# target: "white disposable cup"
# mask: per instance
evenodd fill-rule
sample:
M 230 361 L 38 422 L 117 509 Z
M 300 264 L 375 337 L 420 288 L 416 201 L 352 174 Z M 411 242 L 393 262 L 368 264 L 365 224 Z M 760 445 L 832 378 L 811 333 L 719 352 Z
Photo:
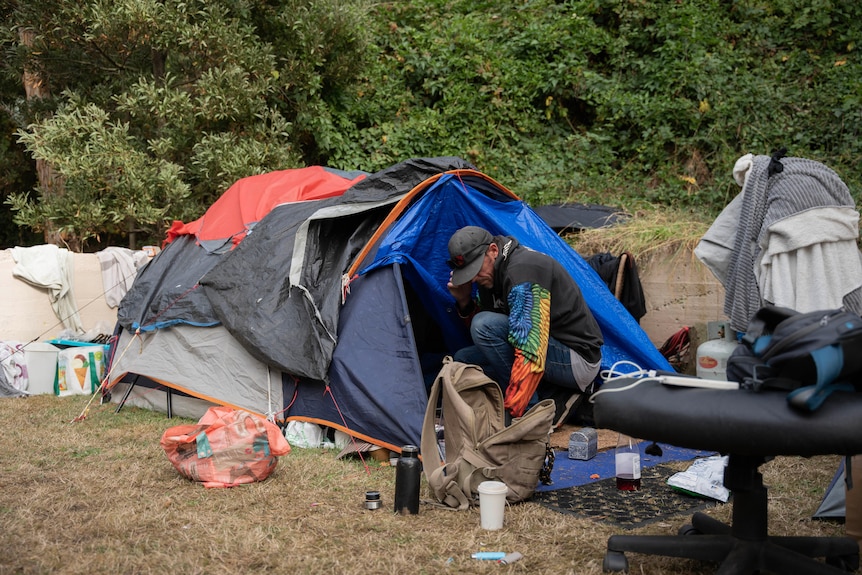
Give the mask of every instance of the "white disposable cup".
M 480 508 L 481 524 L 482 528 L 488 530 L 497 530 L 502 528 L 508 488 L 505 483 L 497 481 L 486 481 L 479 484 L 478 488 Z

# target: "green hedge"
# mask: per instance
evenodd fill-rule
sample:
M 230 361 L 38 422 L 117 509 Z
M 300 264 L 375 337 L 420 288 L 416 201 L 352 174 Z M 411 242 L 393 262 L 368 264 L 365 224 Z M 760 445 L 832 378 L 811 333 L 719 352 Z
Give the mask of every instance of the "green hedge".
M 836 169 L 858 195 L 862 181 L 858 160 L 862 154 L 862 64 L 853 38 L 862 38 L 862 3 L 819 0 L 742 1 L 688 0 L 681 2 L 619 0 L 472 2 L 421 1 L 377 4 L 372 16 L 375 59 L 354 99 L 340 114 L 337 128 L 350 133 L 349 143 L 329 151 L 329 159 L 342 167 L 380 168 L 411 155 L 461 154 L 535 204 L 566 200 L 640 205 L 646 203 L 713 215 L 739 191 L 729 175 L 736 158 L 745 153 L 767 154 L 784 145 L 790 154 L 818 159 Z

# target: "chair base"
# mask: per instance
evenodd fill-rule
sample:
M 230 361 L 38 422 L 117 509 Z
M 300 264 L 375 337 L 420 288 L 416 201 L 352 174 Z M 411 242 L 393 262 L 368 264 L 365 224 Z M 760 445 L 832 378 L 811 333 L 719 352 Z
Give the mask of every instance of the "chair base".
M 674 537 L 613 536 L 609 538 L 605 566 L 607 571 L 625 571 L 627 567 L 625 556 L 626 551 L 710 561 L 720 564 L 718 573 L 742 573 L 768 570 L 780 573 L 841 573 L 858 567 L 859 548 L 854 539 L 839 537 L 771 537 L 768 522 L 768 496 L 759 467 L 776 456 L 853 455 L 862 453 L 862 434 L 848 432 L 858 429 L 862 398 L 860 392 L 843 392 L 823 404 L 815 415 L 788 408 L 785 391 L 733 392 L 719 390 L 673 388 L 647 378 L 637 380 L 621 378 L 603 384 L 602 390 L 592 395 L 596 427 L 615 430 L 633 436 L 678 446 L 713 451 L 729 456 L 724 472 L 724 485 L 732 494 L 732 516 L 727 525 L 696 514 L 690 526 Z
M 683 526 L 677 536 L 636 536 L 616 535 L 609 538 L 602 569 L 606 572 L 628 572 L 628 563 L 624 551 L 716 562 L 720 563 L 717 574 L 743 574 L 763 571 L 771 573 L 793 575 L 803 573 L 815 575 L 840 575 L 855 571 L 859 565 L 859 546 L 854 539 L 847 537 L 790 537 L 768 536 L 760 540 L 747 540 L 734 536 L 730 526 L 701 513 L 696 513 L 692 519 L 692 524 Z M 826 563 L 818 561 L 816 557 L 825 557 Z
M 792 575 L 803 573 L 815 575 L 837 575 L 856 570 L 859 565 L 859 546 L 855 539 L 847 537 L 793 537 L 768 535 L 768 505 L 767 490 L 758 469 L 768 458 L 761 456 L 741 456 L 730 454 L 724 474 L 724 483 L 733 495 L 732 523 L 728 525 L 699 512 L 694 514 L 691 524 L 682 527 L 677 536 L 611 536 L 608 541 L 608 549 L 603 565 L 605 571 L 629 571 L 624 551 L 717 562 L 721 564 L 716 573 L 722 575 L 732 575 L 765 572 Z M 825 558 L 825 563 L 814 559 Z

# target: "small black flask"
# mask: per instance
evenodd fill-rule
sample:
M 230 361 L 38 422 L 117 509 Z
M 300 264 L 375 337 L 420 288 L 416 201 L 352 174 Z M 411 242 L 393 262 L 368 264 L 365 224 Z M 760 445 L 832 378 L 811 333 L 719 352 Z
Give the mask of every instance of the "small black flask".
M 419 514 L 419 495 L 421 471 L 421 463 L 418 457 L 419 450 L 417 446 L 411 445 L 402 446 L 401 454 L 396 463 L 396 478 L 394 510 L 397 515 Z

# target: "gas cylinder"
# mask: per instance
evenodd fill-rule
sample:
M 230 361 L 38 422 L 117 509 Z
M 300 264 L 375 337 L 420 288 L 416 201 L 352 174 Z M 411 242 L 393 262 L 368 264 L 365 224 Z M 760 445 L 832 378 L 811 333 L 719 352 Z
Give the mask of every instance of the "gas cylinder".
M 714 329 L 715 337 L 698 346 L 696 356 L 696 375 L 704 379 L 721 380 L 726 380 L 727 360 L 738 344 L 735 332 L 724 322 L 710 322 L 708 331 L 711 335 Z

